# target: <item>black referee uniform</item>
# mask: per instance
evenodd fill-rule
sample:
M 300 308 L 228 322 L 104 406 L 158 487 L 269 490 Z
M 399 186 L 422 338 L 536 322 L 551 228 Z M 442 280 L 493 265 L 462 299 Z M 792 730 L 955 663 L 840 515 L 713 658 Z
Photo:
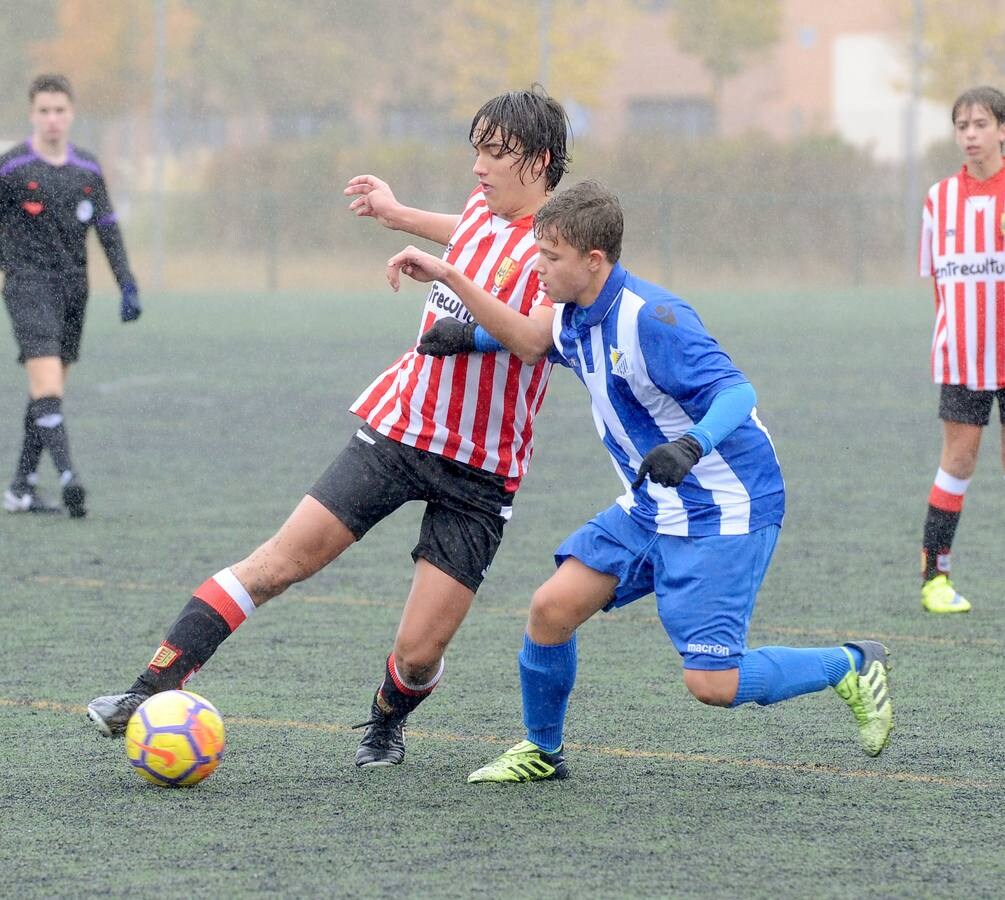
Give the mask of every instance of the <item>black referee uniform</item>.
M 19 362 L 41 357 L 59 357 L 65 364 L 78 360 L 88 294 L 86 240 L 88 229 L 94 226 L 123 296 L 136 297 L 135 282 L 100 167 L 94 156 L 70 144 L 64 165 L 54 165 L 41 158 L 26 140 L 0 156 L 0 265 L 5 273 L 3 295 L 19 351 Z M 66 501 L 67 483 L 73 480 L 59 397 L 32 399 L 25 415 L 25 443 L 15 479 L 5 497 L 5 507 L 12 512 L 33 509 L 35 472 L 43 448 L 49 450 L 60 476 Z M 71 514 L 84 515 L 82 489 L 69 491 L 70 498 L 80 495 L 80 504 L 66 504 Z M 139 315 L 137 302 L 131 317 Z

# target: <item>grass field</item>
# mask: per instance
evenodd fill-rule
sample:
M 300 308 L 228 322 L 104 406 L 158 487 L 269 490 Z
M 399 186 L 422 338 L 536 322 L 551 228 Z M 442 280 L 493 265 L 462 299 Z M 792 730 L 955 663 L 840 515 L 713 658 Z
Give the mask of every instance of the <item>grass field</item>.
M 936 392 L 926 375 L 930 301 L 918 291 L 693 296 L 706 322 L 752 379 L 786 474 L 790 512 L 750 630 L 750 643 L 830 644 L 856 636 L 882 638 L 892 648 L 896 728 L 889 749 L 875 761 L 861 754 L 849 711 L 831 691 L 768 708 L 710 709 L 689 698 L 650 597 L 580 629 L 580 672 L 568 719 L 569 781 L 503 788 L 467 786 L 465 774 L 522 737 L 516 657 L 530 593 L 550 570 L 553 545 L 614 497 L 617 483 L 592 427 L 583 389 L 568 373 L 557 372 L 539 422 L 536 457 L 493 570 L 450 650 L 443 685 L 412 719 L 405 766 L 358 772 L 352 763 L 358 732 L 392 640 L 408 582 L 419 509 L 403 509 L 327 570 L 268 606 L 242 627 L 190 685 L 220 707 L 228 727 L 227 757 L 212 778 L 194 790 L 157 790 L 130 773 L 121 744 L 102 740 L 83 718 L 88 698 L 129 686 L 194 586 L 268 537 L 356 427 L 347 403 L 413 336 L 421 290 L 361 296 L 152 296 L 138 325 L 120 326 L 112 297 L 96 297 L 66 406 L 76 461 L 92 494 L 88 519 L 0 518 L 0 579 L 3 629 L 0 686 L 0 893 L 13 897 L 83 896 L 616 897 L 992 897 L 1004 892 L 1002 722 L 1005 711 L 1002 484 L 996 428 L 989 433 L 957 538 L 956 578 L 976 606 L 969 617 L 927 618 L 918 604 L 917 556 L 925 500 L 937 460 Z M 25 395 L 7 330 L 0 347 L 0 465 L 14 465 Z

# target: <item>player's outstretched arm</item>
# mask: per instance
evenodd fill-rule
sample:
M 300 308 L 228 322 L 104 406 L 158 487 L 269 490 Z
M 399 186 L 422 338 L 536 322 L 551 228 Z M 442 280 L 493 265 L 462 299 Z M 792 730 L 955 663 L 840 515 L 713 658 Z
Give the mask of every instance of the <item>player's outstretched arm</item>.
M 488 333 L 525 363 L 532 364 L 547 356 L 552 348 L 552 326 L 554 311 L 551 307 L 537 307 L 526 316 L 497 299 L 473 282 L 454 266 L 435 256 L 410 246 L 401 251 L 388 261 L 386 276 L 394 292 L 399 289 L 401 273 L 421 283 L 439 281 L 456 293 L 468 310 Z
M 367 174 L 352 177 L 344 190 L 344 195 L 355 198 L 349 203 L 349 211 L 360 217 L 373 217 L 386 228 L 408 232 L 412 235 L 446 245 L 458 223 L 460 216 L 438 213 L 405 206 L 398 201 L 387 183 L 372 175 Z

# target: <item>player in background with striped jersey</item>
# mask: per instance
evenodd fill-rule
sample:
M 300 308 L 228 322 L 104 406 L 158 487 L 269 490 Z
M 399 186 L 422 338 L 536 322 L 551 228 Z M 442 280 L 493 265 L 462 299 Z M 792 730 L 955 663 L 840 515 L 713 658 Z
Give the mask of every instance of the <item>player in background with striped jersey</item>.
M 978 454 L 983 428 L 989 424 L 991 409 L 997 396 L 1002 430 L 1002 463 L 1005 468 L 1005 161 L 1001 155 L 1005 135 L 1005 95 L 995 88 L 984 86 L 968 90 L 955 100 L 952 111 L 955 139 L 965 158 L 960 172 L 935 184 L 929 191 L 924 207 L 920 251 L 920 275 L 933 278 L 936 316 L 931 352 L 932 378 L 940 387 L 939 417 L 943 420 L 943 446 L 923 529 L 921 603 L 926 611 L 943 614 L 969 612 L 972 604 L 958 593 L 950 579 L 951 548 Z
M 179 687 L 256 608 L 329 564 L 381 520 L 410 500 L 427 504 L 414 559 L 412 586 L 356 758 L 357 766 L 394 765 L 404 760 L 403 729 L 407 715 L 432 691 L 442 676 L 444 651 L 465 616 L 500 543 L 518 485 L 531 459 L 533 418 L 542 401 L 551 367 L 545 360 L 526 365 L 509 352 L 473 353 L 446 360 L 420 355 L 414 345 L 368 387 L 350 408 L 365 421 L 342 453 L 315 484 L 276 535 L 242 561 L 216 574 L 197 589 L 146 668 L 127 693 L 96 698 L 89 705 L 88 714 L 106 736 L 121 734 L 133 710 L 151 693 Z M 531 90 L 509 92 L 489 100 L 475 115 L 468 136 L 476 154 L 473 169 L 477 184 L 460 216 L 422 211 L 400 205 L 386 183 L 368 174 L 349 180 L 350 211 L 447 246 L 443 257 L 464 270 L 485 302 L 506 306 L 522 318 L 547 299 L 538 292 L 532 215 L 544 204 L 566 170 L 568 121 L 562 106 L 536 86 Z M 446 284 L 431 285 L 417 338 L 437 319 L 470 320 L 461 300 Z
M 771 440 L 756 414 L 754 389 L 705 329 L 696 312 L 681 299 L 632 275 L 619 264 L 624 219 L 617 198 L 596 183 L 583 182 L 557 195 L 538 211 L 534 224 L 540 252 L 536 266 L 542 288 L 561 306 L 537 309 L 527 318 L 482 300 L 462 273 L 411 247 L 389 261 L 388 280 L 397 289 L 400 271 L 418 280 L 449 284 L 479 321 L 472 339 L 486 341 L 481 327 L 528 362 L 547 357 L 572 369 L 589 391 L 598 431 L 625 491 L 617 502 L 567 538 L 556 551 L 557 572 L 534 593 L 519 663 L 527 738 L 471 776 L 469 782 L 520 782 L 566 777 L 562 729 L 577 667 L 576 628 L 597 612 L 625 605 L 655 591 L 661 623 L 683 659 L 685 686 L 703 704 L 731 707 L 750 702 L 766 705 L 833 686 L 854 712 L 865 752 L 877 756 L 886 744 L 892 724 L 885 648 L 877 641 L 857 641 L 829 648 L 746 647 L 746 636 L 757 593 L 773 553 L 784 512 L 784 484 Z M 459 349 L 465 338 L 443 324 L 426 335 L 419 348 L 434 354 Z

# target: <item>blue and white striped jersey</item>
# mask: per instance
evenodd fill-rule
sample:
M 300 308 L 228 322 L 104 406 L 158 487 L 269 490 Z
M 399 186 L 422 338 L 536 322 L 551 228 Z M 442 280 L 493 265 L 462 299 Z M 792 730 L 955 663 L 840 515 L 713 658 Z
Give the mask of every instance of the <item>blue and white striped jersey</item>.
M 747 419 L 698 462 L 678 488 L 666 488 L 646 480 L 636 491 L 631 488 L 645 454 L 653 447 L 678 438 L 705 415 L 717 391 L 747 380 L 707 331 L 696 312 L 678 296 L 633 276 L 617 263 L 595 303 L 584 310 L 570 303 L 556 305 L 552 361 L 573 369 L 589 390 L 596 427 L 626 491 L 617 502 L 642 526 L 659 533 L 686 536 L 747 533 L 771 524 L 781 524 L 784 512 L 784 482 L 770 437 L 753 410 Z

